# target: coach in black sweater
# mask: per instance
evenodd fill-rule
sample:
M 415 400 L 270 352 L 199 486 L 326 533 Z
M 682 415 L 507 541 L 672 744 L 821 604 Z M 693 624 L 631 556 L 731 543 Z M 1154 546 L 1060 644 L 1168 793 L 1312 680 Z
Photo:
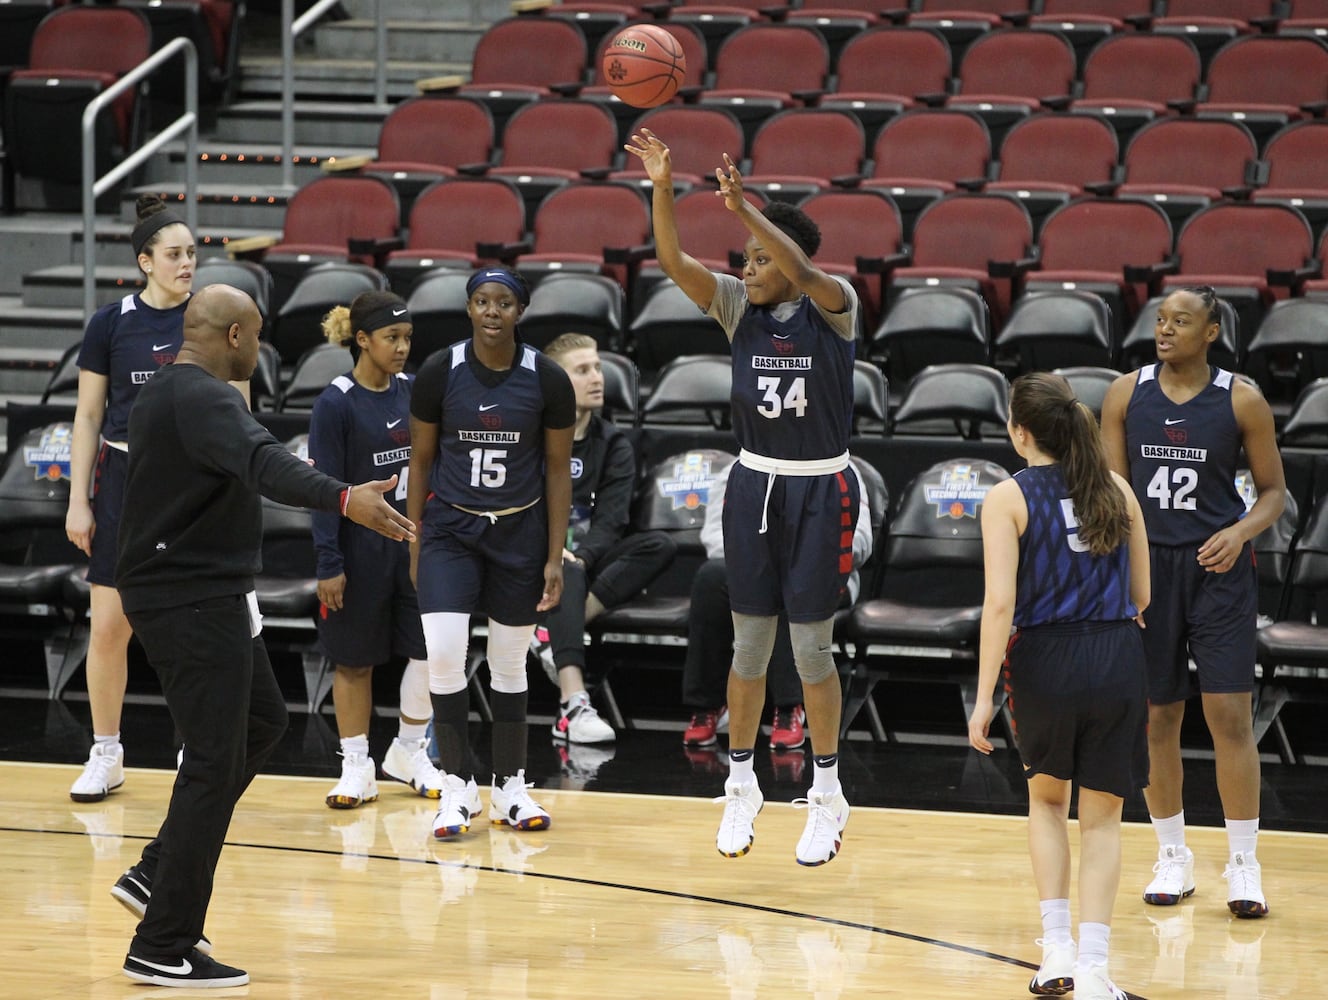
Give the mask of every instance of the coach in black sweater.
M 323 475 L 295 457 L 250 415 L 241 396 L 227 382 L 247 380 L 256 366 L 261 318 L 251 298 L 235 288 L 214 284 L 193 295 L 184 315 L 184 342 L 174 364 L 161 368 L 140 391 L 129 419 L 129 457 L 116 583 L 126 614 L 160 680 L 165 699 L 186 746 L 165 821 L 139 862 L 117 882 L 112 895 L 142 917 L 123 967 L 128 978 L 157 985 L 206 987 L 244 985 L 248 974 L 212 960 L 203 928 L 216 866 L 235 804 L 287 728 L 286 708 L 261 638 L 253 575 L 260 569 L 261 495 L 286 504 L 336 512 L 396 540 L 413 538 L 413 525 L 381 498 L 396 478 L 353 487 Z

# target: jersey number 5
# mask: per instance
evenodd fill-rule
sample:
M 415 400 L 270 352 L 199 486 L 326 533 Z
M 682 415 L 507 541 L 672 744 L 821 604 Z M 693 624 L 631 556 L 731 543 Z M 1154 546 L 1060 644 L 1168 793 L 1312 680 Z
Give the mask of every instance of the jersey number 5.
M 1147 495 L 1157 500 L 1161 509 L 1197 510 L 1197 498 L 1192 496 L 1198 484 L 1198 474 L 1195 469 L 1187 467 L 1172 468 L 1165 465 L 1158 467 L 1147 487 Z
M 477 487 L 499 488 L 504 484 L 506 479 L 506 468 L 502 461 L 508 452 L 504 449 L 485 449 L 475 448 L 468 453 L 472 460 L 470 486 Z
M 798 418 L 804 416 L 807 405 L 807 399 L 805 389 L 805 378 L 801 376 L 794 377 L 787 391 L 780 397 L 781 379 L 775 376 L 758 376 L 757 381 L 757 389 L 763 393 L 763 401 L 757 408 L 757 412 L 770 419 L 778 418 L 785 410 L 792 410 Z

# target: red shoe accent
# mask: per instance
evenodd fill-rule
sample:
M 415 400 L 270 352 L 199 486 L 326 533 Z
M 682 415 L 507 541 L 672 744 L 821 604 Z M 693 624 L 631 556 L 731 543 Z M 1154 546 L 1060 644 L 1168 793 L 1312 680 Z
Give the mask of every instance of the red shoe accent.
M 787 710 L 775 708 L 769 747 L 775 750 L 792 750 L 803 746 L 805 742 L 805 713 L 802 705 L 796 705 Z
M 684 734 L 683 742 L 686 747 L 706 747 L 714 745 L 717 741 L 717 732 L 723 718 L 726 714 L 726 707 L 715 710 L 705 710 L 694 713 L 690 724 Z

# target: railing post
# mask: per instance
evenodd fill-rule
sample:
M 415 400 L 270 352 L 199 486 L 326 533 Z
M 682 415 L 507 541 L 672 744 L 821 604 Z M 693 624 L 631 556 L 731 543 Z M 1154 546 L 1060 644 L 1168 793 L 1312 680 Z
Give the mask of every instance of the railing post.
M 387 33 L 385 11 L 386 0 L 375 0 L 376 63 L 375 68 L 375 103 L 380 106 L 387 104 L 387 84 L 386 73 L 387 51 Z
M 282 119 L 282 185 L 288 191 L 293 188 L 294 102 L 294 23 L 293 0 L 282 0 Z
M 192 42 L 184 38 L 177 38 L 168 43 L 89 102 L 81 117 L 82 193 L 84 243 L 83 282 L 84 323 L 96 309 L 95 273 L 96 261 L 96 200 L 102 194 L 110 190 L 153 154 L 182 133 L 187 132 L 186 199 L 185 216 L 192 233 L 197 234 L 198 57 Z M 154 137 L 132 152 L 102 177 L 96 177 L 94 137 L 97 116 L 122 93 L 134 86 L 178 54 L 183 54 L 186 74 L 185 111 Z

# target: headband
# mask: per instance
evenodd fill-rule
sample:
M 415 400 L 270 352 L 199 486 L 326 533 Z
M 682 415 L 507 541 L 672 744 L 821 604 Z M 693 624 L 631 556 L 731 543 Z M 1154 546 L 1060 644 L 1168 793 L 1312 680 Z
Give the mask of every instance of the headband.
M 394 301 L 385 302 L 371 310 L 363 319 L 358 328 L 371 335 L 375 331 L 396 324 L 411 324 L 412 320 L 407 306 L 405 302 L 398 299 Z
M 185 220 L 169 208 L 149 215 L 137 224 L 132 232 L 131 239 L 131 244 L 136 257 L 143 252 L 143 248 L 155 234 L 165 227 L 175 224 L 186 224 Z
M 513 291 L 520 303 L 524 306 L 529 304 L 529 294 L 526 288 L 516 274 L 506 268 L 492 268 L 478 271 L 469 278 L 466 287 L 466 293 L 468 298 L 472 295 L 477 287 L 484 283 L 493 282 L 503 284 Z

